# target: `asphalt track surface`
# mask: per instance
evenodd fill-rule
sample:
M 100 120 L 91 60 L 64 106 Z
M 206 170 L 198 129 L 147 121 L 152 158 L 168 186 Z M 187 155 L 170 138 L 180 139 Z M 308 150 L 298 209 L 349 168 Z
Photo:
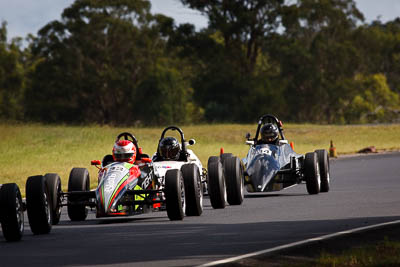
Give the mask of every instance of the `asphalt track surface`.
M 400 153 L 344 158 L 331 161 L 331 192 L 314 195 L 308 195 L 304 184 L 276 193 L 247 195 L 241 206 L 228 206 L 222 210 L 214 210 L 206 197 L 204 204 L 204 211 L 201 217 L 186 217 L 183 221 L 175 222 L 169 221 L 165 211 L 124 218 L 97 220 L 92 212 L 85 222 L 70 222 L 67 217 L 65 208 L 60 224 L 54 227 L 49 235 L 33 235 L 25 222 L 25 234 L 21 242 L 7 243 L 0 234 L 0 266 L 191 266 L 266 249 L 303 240 L 346 230 L 400 219 Z

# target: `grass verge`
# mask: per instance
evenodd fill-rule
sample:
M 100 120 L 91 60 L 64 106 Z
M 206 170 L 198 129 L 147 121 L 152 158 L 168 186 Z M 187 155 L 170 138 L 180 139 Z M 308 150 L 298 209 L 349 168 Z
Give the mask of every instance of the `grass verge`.
M 349 266 L 347 267 L 358 266 L 372 267 L 375 266 L 399 266 L 400 262 L 400 242 L 390 241 L 386 236 L 385 239 L 373 245 L 369 245 L 364 247 L 359 247 L 353 248 L 340 254 L 333 254 L 324 252 L 315 262 L 314 266 Z M 306 266 L 305 264 L 300 266 Z

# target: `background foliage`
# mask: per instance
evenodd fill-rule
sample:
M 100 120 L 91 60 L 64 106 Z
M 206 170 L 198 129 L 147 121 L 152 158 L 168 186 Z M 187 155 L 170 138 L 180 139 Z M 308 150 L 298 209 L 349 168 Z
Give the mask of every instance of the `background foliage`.
M 7 42 L 7 24 L 3 21 L 0 31 L 0 119 L 4 121 L 35 121 L 47 123 L 93 123 L 115 125 L 139 125 L 184 124 L 203 122 L 254 122 L 262 113 L 272 113 L 284 120 L 296 122 L 341 123 L 398 122 L 400 117 L 400 19 L 383 23 L 378 20 L 368 24 L 364 23 L 363 14 L 357 9 L 353 0 L 300 0 L 294 1 L 272 0 L 180 0 L 187 7 L 198 10 L 208 18 L 208 27 L 196 31 L 193 24 L 176 24 L 172 18 L 150 12 L 150 3 L 146 0 L 78 0 L 64 10 L 60 21 L 51 21 L 35 35 L 26 36 L 28 46 L 22 46 L 20 37 Z

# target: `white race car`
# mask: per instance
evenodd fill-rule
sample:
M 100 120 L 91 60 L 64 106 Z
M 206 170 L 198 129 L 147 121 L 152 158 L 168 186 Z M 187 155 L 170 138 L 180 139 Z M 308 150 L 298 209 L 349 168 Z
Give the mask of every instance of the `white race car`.
M 191 149 L 187 149 L 187 146 L 191 146 L 195 144 L 195 139 L 190 139 L 189 141 L 185 141 L 183 132 L 179 127 L 173 126 L 169 126 L 163 130 L 158 146 L 157 151 L 152 158 L 154 174 L 160 185 L 164 184 L 165 177 L 168 171 L 173 170 L 178 170 L 178 174 L 183 180 L 185 198 L 184 199 L 184 208 L 186 216 L 201 216 L 203 209 L 203 196 L 206 191 L 207 185 L 207 174 L 200 160 Z M 181 142 L 180 145 L 176 138 L 166 136 L 166 131 L 177 131 L 180 135 Z

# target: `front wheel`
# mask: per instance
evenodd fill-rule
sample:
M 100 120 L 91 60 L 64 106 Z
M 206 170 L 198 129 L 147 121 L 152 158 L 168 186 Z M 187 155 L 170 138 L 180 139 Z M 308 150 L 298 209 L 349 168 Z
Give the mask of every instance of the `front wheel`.
M 319 166 L 321 183 L 320 192 L 328 192 L 330 188 L 330 174 L 329 157 L 328 152 L 324 149 L 320 149 L 322 150 L 316 150 L 318 161 Z
M 194 164 L 186 164 L 181 167 L 181 171 L 183 176 L 185 191 L 186 208 L 185 212 L 187 216 L 201 216 L 203 209 L 203 193 L 202 184 L 198 167 Z
M 22 239 L 24 228 L 24 216 L 23 205 L 20 191 L 18 187 L 15 183 L 10 183 L 8 184 L 3 184 L 0 189 L 0 216 L 2 229 L 4 237 L 8 241 L 18 241 Z
M 214 209 L 221 209 L 225 208 L 227 195 L 226 190 L 224 173 L 222 165 L 219 157 L 215 156 L 211 156 L 208 161 L 207 169 L 208 179 L 208 187 L 210 200 L 211 204 Z
M 90 191 L 90 179 L 88 170 L 85 168 L 73 168 L 70 173 L 68 185 L 68 192 L 81 191 Z M 71 221 L 83 221 L 86 219 L 88 212 L 87 206 L 77 203 L 73 203 L 79 201 L 79 199 L 75 199 L 73 196 L 69 196 L 68 201 L 68 215 Z
M 52 227 L 52 207 L 49 195 L 47 184 L 45 178 L 41 175 L 36 176 L 32 176 L 27 179 L 26 186 L 26 201 L 27 211 L 29 222 L 31 229 L 34 234 L 45 234 L 49 233 Z
M 166 206 L 167 214 L 170 220 L 183 220 L 185 207 L 185 191 L 184 184 L 181 171 L 176 169 L 166 171 L 165 180 L 165 189 L 164 189 L 166 201 Z
M 239 205 L 243 202 L 244 194 L 244 182 L 243 167 L 238 157 L 230 157 L 225 159 L 223 166 L 224 166 L 224 171 L 226 182 L 227 200 L 230 205 Z
M 61 215 L 61 194 L 62 190 L 61 185 L 61 180 L 58 174 L 54 173 L 49 173 L 44 175 L 45 178 L 49 194 L 50 201 L 52 205 L 52 211 L 51 209 L 53 219 L 52 224 L 55 225 L 59 223 Z
M 304 164 L 304 168 L 306 183 L 306 187 L 309 194 L 318 194 L 320 191 L 321 182 L 318 163 L 317 154 L 313 152 L 309 153 L 306 153 L 305 158 Z

